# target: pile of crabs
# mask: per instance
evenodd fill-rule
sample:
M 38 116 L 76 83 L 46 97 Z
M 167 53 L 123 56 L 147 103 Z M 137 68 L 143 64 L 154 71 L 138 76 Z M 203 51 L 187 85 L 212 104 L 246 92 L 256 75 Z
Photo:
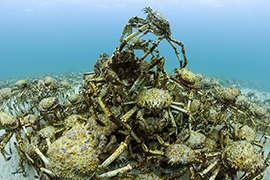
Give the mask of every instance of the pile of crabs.
M 1 90 L 2 109 L 0 113 L 0 126 L 5 132 L 0 138 L 0 149 L 3 156 L 7 161 L 12 158 L 6 146 L 14 133 L 16 139 L 15 146 L 20 156 L 20 166 L 25 176 L 24 164 L 32 166 L 38 179 L 101 179 L 105 178 L 118 179 L 177 179 L 184 176 L 190 179 L 262 179 L 270 161 L 270 155 L 264 153 L 264 144 L 269 140 L 268 130 L 269 116 L 264 108 L 257 107 L 252 103 L 237 89 L 233 87 L 223 87 L 219 85 L 202 85 L 202 78 L 185 68 L 187 60 L 183 43 L 176 40 L 171 37 L 170 23 L 163 15 L 147 7 L 143 9 L 147 14 L 146 20 L 137 16 L 130 19 L 124 29 L 118 46 L 111 57 L 105 53 L 100 55 L 94 67 L 94 72 L 85 73 L 80 91 L 75 94 L 73 89 L 65 82 L 61 82 L 61 87 L 54 78 L 47 77 L 35 84 L 31 84 L 24 80 L 18 81 L 13 88 L 5 88 Z M 163 39 L 167 40 L 174 49 L 180 64 L 180 68 L 175 68 L 175 74 L 169 76 L 164 68 L 165 58 L 159 55 L 157 48 L 159 43 Z M 149 32 L 159 37 L 155 41 L 142 39 Z M 144 50 L 144 55 L 140 58 L 135 55 L 134 50 Z M 181 46 L 182 60 L 176 46 Z

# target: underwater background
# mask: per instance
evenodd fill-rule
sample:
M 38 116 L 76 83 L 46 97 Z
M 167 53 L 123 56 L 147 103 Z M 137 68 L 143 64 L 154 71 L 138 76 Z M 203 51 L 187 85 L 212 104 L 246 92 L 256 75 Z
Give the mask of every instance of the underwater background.
M 162 13 L 171 22 L 172 37 L 184 43 L 188 60 L 187 68 L 196 73 L 201 73 L 205 76 L 215 76 L 235 79 L 263 85 L 268 88 L 270 84 L 270 60 L 269 56 L 270 48 L 270 0 L 264 0 L 143 0 L 42 0 L 0 0 L 0 80 L 30 76 L 42 73 L 55 72 L 81 71 L 85 72 L 93 70 L 93 66 L 100 54 L 106 52 L 111 56 L 115 47 L 120 45 L 119 39 L 125 25 L 132 16 L 146 17 L 142 9 L 147 6 Z M 172 73 L 174 67 L 179 67 L 179 63 L 173 50 L 167 41 L 163 40 L 159 46 L 160 55 L 165 57 L 166 61 L 165 67 L 168 73 Z M 158 37 L 151 35 L 147 36 L 155 41 Z M 141 50 L 137 55 L 142 55 Z

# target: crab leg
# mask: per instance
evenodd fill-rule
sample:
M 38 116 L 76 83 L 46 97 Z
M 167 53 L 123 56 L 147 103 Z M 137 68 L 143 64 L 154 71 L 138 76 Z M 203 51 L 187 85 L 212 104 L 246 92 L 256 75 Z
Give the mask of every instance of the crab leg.
M 211 170 L 218 164 L 218 161 L 217 160 L 211 164 L 205 169 L 201 172 L 199 174 L 202 178 Z
M 163 81 L 160 85 L 162 86 L 160 87 L 164 87 L 168 81 L 169 79 L 169 77 L 167 73 L 164 68 L 165 62 L 165 58 L 163 57 L 161 57 L 161 59 L 159 63 L 157 65 L 157 72 L 158 76 L 160 76 L 160 72 L 162 72 L 163 76 Z M 159 85 L 160 78 L 158 78 L 160 77 L 156 78 L 156 87 L 160 86 Z
M 157 47 L 160 42 L 160 41 L 164 39 L 164 37 L 159 37 L 148 50 L 139 60 L 139 61 L 143 61 L 149 54 L 153 52 L 156 47 Z
M 104 113 L 109 117 L 111 121 L 118 125 L 121 125 L 121 121 L 114 116 L 114 115 L 105 104 L 101 96 L 100 95 L 99 89 L 97 87 L 93 82 L 89 82 L 89 84 L 95 96 L 96 96 L 100 106 Z
M 209 179 L 210 180 L 215 180 L 216 176 L 217 176 L 220 169 L 220 166 L 218 166 L 217 169 L 216 168 Z
M 136 105 L 135 107 L 134 107 L 131 109 L 120 118 L 122 122 L 127 122 L 127 121 L 138 109 Z
M 119 41 L 122 42 L 125 35 L 126 33 L 128 37 L 131 33 L 132 35 L 132 28 L 138 28 L 142 26 L 142 25 L 137 24 L 139 23 L 144 24 L 147 22 L 144 19 L 137 16 L 136 16 L 132 18 L 128 21 L 128 22 L 124 28 L 122 32 L 122 34 Z
M 164 146 L 167 147 L 171 146 L 170 145 L 170 144 L 165 142 L 159 135 L 156 135 L 156 137 L 159 143 Z
M 2 142 L 2 144 L 0 146 L 1 153 L 5 160 L 5 161 L 9 161 L 11 157 L 6 158 L 5 153 L 4 155 L 5 147 L 6 145 L 12 136 L 13 134 L 13 132 L 12 132 L 8 134 Z
M 50 162 L 49 161 L 45 156 L 39 149 L 38 147 L 34 146 L 34 149 L 36 153 L 37 153 L 44 163 L 46 167 L 50 165 Z
M 113 154 L 105 160 L 102 164 L 97 167 L 100 169 L 101 169 L 105 167 L 106 167 L 116 159 L 126 148 L 127 150 L 127 144 L 123 142 L 122 141 L 120 145 Z
M 151 154 L 158 155 L 164 155 L 164 152 L 156 150 L 151 150 L 143 143 L 142 142 L 141 146 L 144 151 Z
M 83 76 L 83 80 L 85 80 L 85 77 L 88 75 L 92 75 L 96 73 L 94 72 L 86 72 L 88 73 L 84 73 Z
M 190 111 L 191 101 L 193 97 L 193 92 L 191 91 L 190 93 L 188 102 L 186 110 L 187 110 L 189 115 L 188 122 L 189 134 L 191 131 L 191 124 L 192 120 L 191 122 L 192 116 L 192 115 Z
M 187 114 L 190 112 L 182 108 L 178 107 L 174 105 L 170 105 L 170 107 L 180 112 L 184 112 L 183 113 Z
M 171 121 L 172 125 L 175 130 L 175 133 L 178 134 L 178 131 L 176 122 L 170 109 L 168 110 Z
M 108 178 L 114 177 L 115 176 L 121 173 L 124 173 L 130 170 L 132 170 L 132 166 L 129 164 L 121 168 L 105 173 L 104 173 L 100 175 L 96 175 L 95 177 L 99 179 Z
M 179 41 L 174 39 L 170 37 L 167 39 L 166 39 L 174 49 L 178 59 L 179 59 L 180 64 L 180 68 L 185 68 L 188 62 L 187 59 L 185 51 L 184 44 Z M 182 61 L 179 55 L 179 53 L 176 47 L 172 42 L 171 44 L 171 41 L 177 44 L 182 47 L 182 51 L 181 51 L 183 55 L 184 59 L 184 63 L 182 66 L 183 61 L 183 59 Z
M 45 168 L 41 167 L 40 170 L 46 174 L 52 177 L 56 177 L 56 174 L 53 172 Z
M 119 52 L 120 52 L 122 51 L 124 47 L 127 43 L 129 41 L 134 37 L 140 33 L 147 29 L 150 29 L 151 28 L 151 24 L 147 24 L 142 26 L 138 29 L 139 30 L 135 32 L 130 35 L 123 40 L 119 47 Z
M 147 78 L 148 74 L 149 73 L 142 73 L 133 84 L 129 91 L 129 93 L 133 92 L 140 87 L 141 89 L 143 87 L 146 82 L 145 79 Z

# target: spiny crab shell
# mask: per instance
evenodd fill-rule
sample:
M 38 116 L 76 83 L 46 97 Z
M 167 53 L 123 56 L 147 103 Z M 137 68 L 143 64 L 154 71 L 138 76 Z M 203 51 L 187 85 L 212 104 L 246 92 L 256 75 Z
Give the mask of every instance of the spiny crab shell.
M 168 91 L 160 89 L 154 88 L 150 89 L 146 89 L 141 91 L 136 100 L 138 105 L 142 106 L 140 107 L 145 107 L 151 109 L 160 109 L 167 108 L 172 102 L 172 96 L 170 95 Z
M 110 57 L 109 56 L 107 53 L 102 53 L 104 54 L 100 54 L 99 59 L 98 57 L 97 61 L 94 66 L 94 70 L 96 74 L 100 74 L 101 73 L 101 69 L 105 61 L 106 63 L 107 59 L 108 61 Z
M 8 113 L 4 112 L 0 112 L 0 129 L 11 130 L 16 128 L 20 125 L 19 124 L 15 117 Z
M 237 89 L 233 88 L 223 88 L 218 94 L 217 96 L 218 100 L 224 103 L 232 104 L 235 103 L 236 99 L 241 93 L 241 91 Z
M 72 86 L 68 81 L 64 80 L 60 81 L 61 88 L 62 87 L 65 89 L 71 89 L 72 87 Z
M 138 57 L 136 57 L 134 52 L 126 49 L 126 50 L 120 52 L 116 51 L 111 58 L 103 63 L 101 68 L 101 72 L 104 77 L 109 81 L 114 82 L 114 81 L 118 82 L 124 80 L 136 78 L 138 77 L 143 69 L 142 68 L 142 62 L 138 61 Z
M 256 138 L 256 132 L 253 130 L 255 129 L 253 129 L 247 125 L 245 125 L 239 128 L 238 137 L 241 140 L 247 140 L 245 141 L 251 142 L 255 140 Z
M 17 81 L 14 85 L 19 89 L 23 89 L 29 86 L 29 84 L 27 80 L 21 80 Z
M 83 117 L 79 115 L 75 114 L 74 114 L 67 116 L 64 120 L 64 125 L 66 128 L 70 128 L 77 124 L 77 123 L 81 121 L 79 120 L 83 118 Z
M 229 167 L 231 169 L 238 171 L 245 171 L 254 170 L 256 171 L 262 169 L 264 166 L 264 160 L 262 155 L 258 153 L 252 144 L 246 141 L 236 141 L 234 142 L 233 142 L 225 148 L 222 154 L 222 157 L 224 165 Z
M 170 36 L 171 34 L 170 22 L 159 12 L 155 10 L 153 10 L 149 7 L 146 7 L 142 10 L 144 10 L 144 12 L 148 14 L 146 18 L 147 21 L 151 23 L 157 28 L 156 31 L 157 31 L 156 34 L 160 36 L 164 35 L 166 36 Z
M 176 143 L 178 144 L 173 144 L 168 147 L 167 147 L 165 155 L 169 160 L 168 163 L 172 165 L 180 164 L 185 165 L 190 163 L 195 160 L 195 152 L 189 147 L 183 144 L 179 143 L 180 144 Z
M 38 120 L 38 116 L 37 116 L 33 114 L 29 114 L 27 115 L 23 118 L 23 122 L 26 124 L 32 124 L 32 125 L 36 124 Z
M 111 58 L 111 65 L 116 65 L 128 63 L 133 62 L 138 60 L 138 58 L 136 57 L 134 52 L 129 50 L 125 50 L 120 52 L 115 52 L 113 56 Z
M 200 148 L 204 146 L 205 144 L 206 136 L 203 134 L 199 132 L 191 130 L 190 133 L 188 129 L 183 130 L 177 137 L 179 139 L 175 142 L 181 142 L 183 139 L 184 141 L 183 143 L 188 146 L 192 148 Z
M 47 153 L 50 158 L 53 162 L 49 164 L 52 165 L 51 169 L 55 171 L 59 175 L 65 179 L 82 179 L 87 176 L 91 176 L 96 170 L 98 166 L 99 162 L 98 157 L 99 153 L 96 149 L 97 142 L 94 139 L 90 131 L 85 126 L 80 124 L 76 124 L 73 128 L 68 131 L 61 137 L 55 141 L 50 145 Z
M 68 99 L 71 104 L 76 105 L 74 104 L 84 103 L 85 102 L 85 98 L 83 94 L 73 94 L 69 96 Z
M 179 81 L 180 79 L 180 83 L 187 87 L 191 87 L 196 89 L 200 88 L 200 83 L 198 77 L 192 72 L 188 69 L 182 68 L 183 69 L 175 68 L 176 76 L 175 76 Z
M 1 97 L 6 100 L 12 96 L 12 89 L 10 88 L 2 88 L 4 89 L 0 89 L 0 97 Z
M 45 138 L 49 138 L 53 137 L 53 136 L 57 129 L 53 126 L 49 125 L 50 126 L 47 126 L 38 131 L 38 135 L 41 137 L 47 139 Z
M 145 133 L 145 135 L 151 135 L 155 133 L 160 132 L 167 126 L 168 122 L 168 121 L 163 118 L 161 118 L 150 116 L 152 117 L 149 117 L 145 118 L 145 123 L 139 123 L 139 129 Z
M 54 107 L 56 107 L 59 102 L 58 98 L 56 97 L 47 97 L 49 98 L 45 98 L 40 101 L 39 105 L 39 109 L 40 111 L 44 111 L 54 109 Z
M 44 83 L 46 86 L 50 86 L 54 88 L 55 88 L 59 85 L 58 84 L 57 80 L 49 76 L 45 77 L 44 78 Z

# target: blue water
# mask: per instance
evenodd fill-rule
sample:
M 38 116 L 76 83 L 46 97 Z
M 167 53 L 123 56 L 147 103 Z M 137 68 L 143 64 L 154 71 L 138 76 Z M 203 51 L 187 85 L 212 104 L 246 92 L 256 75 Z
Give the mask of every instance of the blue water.
M 187 68 L 196 73 L 201 73 L 205 76 L 214 76 L 232 78 L 261 84 L 270 85 L 270 60 L 269 56 L 270 48 L 270 4 L 268 0 L 259 0 L 255 1 L 249 0 L 181 0 L 165 0 L 146 1 L 130 0 L 102 0 L 46 0 L 42 1 L 18 0 L 0 0 L 0 79 L 4 79 L 38 74 L 42 73 L 64 71 L 91 71 L 96 60 L 100 54 L 105 52 L 111 55 L 115 47 L 119 45 L 119 38 L 123 28 L 130 18 L 137 15 L 144 18 L 147 16 L 141 10 L 144 6 L 149 6 L 161 12 L 171 22 L 172 36 L 185 44 L 186 52 L 189 62 Z M 166 71 L 171 72 L 174 67 L 180 67 L 173 50 L 165 40 L 159 45 L 160 54 L 166 58 Z M 152 36 L 155 40 L 158 37 Z

